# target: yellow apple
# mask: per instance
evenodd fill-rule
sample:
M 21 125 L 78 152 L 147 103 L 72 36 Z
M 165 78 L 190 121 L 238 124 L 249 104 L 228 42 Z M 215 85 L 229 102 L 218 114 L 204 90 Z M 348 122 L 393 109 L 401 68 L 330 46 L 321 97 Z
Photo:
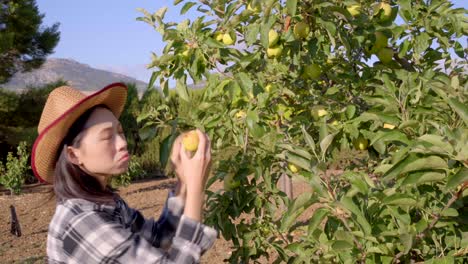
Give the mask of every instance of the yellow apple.
M 297 173 L 299 170 L 299 168 L 295 165 L 291 163 L 289 163 L 288 166 L 289 170 L 294 173 Z
M 392 48 L 385 47 L 385 48 L 380 49 L 376 54 L 379 59 L 382 63 L 387 64 L 391 62 L 394 53 Z
M 396 128 L 394 127 L 396 126 L 391 124 L 385 123 L 384 122 L 383 128 L 392 129 Z
M 355 5 L 351 5 L 346 8 L 349 13 L 354 17 L 359 16 L 361 11 L 361 5 L 357 4 L 353 4 Z
M 359 150 L 363 150 L 367 149 L 368 145 L 368 140 L 363 137 L 364 136 L 359 136 L 357 139 L 353 140 L 353 144 L 355 148 Z
M 328 112 L 324 107 L 320 106 L 317 106 L 312 109 L 311 113 L 314 119 L 317 120 L 324 116 L 325 116 L 329 113 Z
M 273 84 L 267 84 L 264 89 L 265 91 L 269 93 L 276 88 L 275 87 Z
M 261 6 L 259 4 L 255 4 L 253 5 L 249 3 L 247 7 L 247 11 L 248 10 L 254 13 L 260 13 L 261 11 Z
M 373 12 L 374 16 L 378 15 L 380 12 L 380 16 L 379 17 L 382 22 L 386 22 L 387 21 L 391 18 L 392 10 L 390 4 L 382 2 L 374 4 L 373 8 Z
M 182 138 L 182 142 L 185 149 L 193 152 L 197 150 L 199 142 L 199 140 L 197 132 L 196 133 L 195 129 L 184 134 Z
M 310 28 L 308 24 L 304 22 L 298 22 L 294 27 L 293 31 L 296 38 L 297 39 L 302 39 L 306 38 L 309 34 L 310 32 Z
M 234 44 L 236 40 L 236 36 L 235 33 L 231 32 L 226 32 L 228 33 L 223 34 L 223 38 L 222 40 L 225 45 L 230 45 Z
M 304 76 L 307 78 L 311 79 L 315 79 L 319 78 L 322 72 L 321 67 L 317 64 L 311 64 L 306 66 L 305 65 L 304 72 Z
M 340 125 L 338 124 L 340 123 L 336 120 L 335 120 L 330 124 L 334 126 Z
M 284 48 L 280 45 L 278 45 L 267 49 L 267 56 L 270 58 L 279 58 L 281 56 L 283 49 Z
M 269 46 L 270 48 L 276 45 L 279 40 L 279 35 L 275 30 L 271 29 L 269 32 Z
M 222 42 L 223 40 L 223 36 L 225 35 L 221 32 L 216 32 L 214 35 L 215 40 L 220 41 L 218 42 Z
M 246 117 L 246 115 L 245 111 L 241 110 L 235 114 L 235 117 L 239 119 L 242 119 Z

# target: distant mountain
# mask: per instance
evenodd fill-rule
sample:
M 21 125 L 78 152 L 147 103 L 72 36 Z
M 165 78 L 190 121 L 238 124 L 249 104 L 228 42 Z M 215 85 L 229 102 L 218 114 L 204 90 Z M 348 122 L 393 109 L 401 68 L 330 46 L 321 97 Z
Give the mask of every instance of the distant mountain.
M 39 69 L 29 72 L 15 74 L 9 82 L 0 86 L 12 90 L 22 90 L 30 86 L 35 87 L 56 81 L 60 79 L 68 81 L 69 85 L 84 91 L 90 91 L 102 88 L 111 83 L 116 82 L 135 83 L 140 92 L 146 89 L 147 84 L 131 77 L 116 73 L 93 68 L 87 64 L 83 64 L 70 59 L 52 58 L 54 59 L 48 59 Z

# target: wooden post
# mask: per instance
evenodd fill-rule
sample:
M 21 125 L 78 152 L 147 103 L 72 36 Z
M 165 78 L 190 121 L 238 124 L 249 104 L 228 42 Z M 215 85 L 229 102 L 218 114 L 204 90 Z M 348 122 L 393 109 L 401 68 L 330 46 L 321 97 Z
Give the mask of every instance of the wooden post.
M 10 205 L 11 221 L 11 234 L 15 235 L 18 237 L 22 236 L 21 235 L 21 230 L 18 218 L 16 212 L 15 207 L 12 205 Z

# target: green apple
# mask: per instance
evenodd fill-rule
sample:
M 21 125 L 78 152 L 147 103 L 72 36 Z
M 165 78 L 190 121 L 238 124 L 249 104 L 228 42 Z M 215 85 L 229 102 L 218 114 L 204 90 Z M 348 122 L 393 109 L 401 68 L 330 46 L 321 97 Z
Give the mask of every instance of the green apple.
M 278 43 L 279 39 L 279 35 L 275 30 L 271 29 L 269 32 L 269 46 L 270 48 L 274 46 Z
M 382 32 L 378 31 L 374 33 L 375 39 L 374 43 L 371 48 L 370 51 L 370 53 L 375 54 L 379 52 L 382 48 L 387 47 L 388 43 L 388 37 Z
M 392 48 L 385 47 L 378 51 L 376 55 L 382 63 L 387 64 L 391 62 L 394 53 Z
M 284 48 L 280 45 L 278 45 L 267 49 L 267 56 L 270 58 L 279 58 L 281 56 L 283 49 Z
M 382 2 L 374 4 L 373 8 L 373 12 L 374 16 L 379 15 L 380 21 L 384 22 L 388 21 L 391 17 L 392 11 L 390 4 Z
M 233 180 L 234 176 L 234 174 L 228 174 L 224 179 L 224 183 L 223 183 L 225 192 L 226 191 L 229 191 L 235 189 L 240 186 L 240 181 L 235 181 Z
M 363 150 L 367 149 L 368 145 L 368 140 L 363 137 L 364 136 L 359 136 L 357 139 L 353 140 L 353 144 L 355 148 L 359 150 Z
M 307 37 L 309 35 L 310 31 L 310 27 L 307 23 L 303 22 L 298 22 L 294 27 L 293 32 L 296 39 L 303 39 Z
M 359 16 L 361 12 L 361 5 L 357 4 L 353 4 L 355 5 L 351 5 L 346 8 L 349 13 L 354 17 Z
M 321 67 L 317 64 L 311 64 L 306 66 L 305 65 L 304 72 L 304 77 L 308 78 L 309 79 L 315 79 L 319 78 L 322 72 Z
M 226 32 L 228 33 L 223 34 L 223 38 L 222 40 L 225 45 L 230 45 L 234 44 L 236 40 L 236 36 L 235 33 L 231 32 Z

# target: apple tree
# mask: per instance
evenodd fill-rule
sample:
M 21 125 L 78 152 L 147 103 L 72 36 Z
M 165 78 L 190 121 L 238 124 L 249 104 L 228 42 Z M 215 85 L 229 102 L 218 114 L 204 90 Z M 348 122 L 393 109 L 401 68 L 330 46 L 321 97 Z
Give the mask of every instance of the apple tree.
M 468 28 L 466 9 L 455 8 L 446 0 L 423 1 L 285 0 L 201 0 L 195 1 L 175 0 L 182 17 L 189 11 L 200 14 L 194 19 L 177 23 L 165 21 L 166 7 L 152 13 L 142 9 L 141 19 L 161 34 L 166 45 L 160 54 L 154 54 L 149 68 L 155 69 L 149 85 L 159 82 L 167 99 L 166 104 L 142 114 L 139 120 L 147 124 L 145 129 L 171 128 L 173 133 L 162 142 L 161 160 L 167 162 L 167 151 L 177 132 L 192 127 L 200 127 L 210 135 L 216 164 L 209 184 L 224 180 L 223 190 L 207 193 L 207 221 L 220 230 L 223 237 L 233 243 L 234 249 L 229 261 L 235 263 L 266 258 L 272 261 L 294 263 L 324 262 L 365 263 L 393 263 L 428 260 L 454 262 L 466 257 L 468 253 L 467 205 L 468 155 L 467 49 L 465 44 Z M 313 190 L 290 198 L 276 186 L 282 175 L 307 185 Z M 168 86 L 174 80 L 178 99 L 193 105 L 189 114 L 180 119 Z M 205 85 L 202 95 L 194 102 L 187 84 Z M 304 220 L 297 220 L 310 207 L 315 211 Z

